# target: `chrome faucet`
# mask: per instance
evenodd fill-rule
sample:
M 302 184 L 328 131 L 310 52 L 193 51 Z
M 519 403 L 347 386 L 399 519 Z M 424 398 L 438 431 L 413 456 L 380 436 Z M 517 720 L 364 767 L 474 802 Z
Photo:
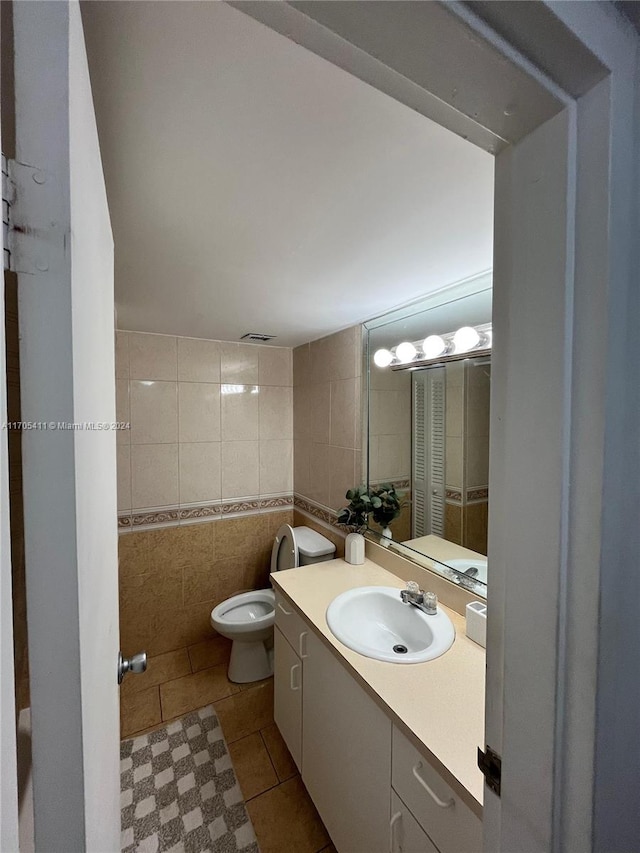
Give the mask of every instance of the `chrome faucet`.
M 463 572 L 452 573 L 456 576 L 452 579 L 465 589 L 472 591 L 477 590 L 477 585 L 475 581 L 479 574 L 479 569 L 476 567 L 471 567 Z
M 413 581 L 408 581 L 406 589 L 399 592 L 403 603 L 415 606 L 427 615 L 437 615 L 437 597 L 435 593 L 431 592 L 426 592 L 420 589 L 418 584 Z

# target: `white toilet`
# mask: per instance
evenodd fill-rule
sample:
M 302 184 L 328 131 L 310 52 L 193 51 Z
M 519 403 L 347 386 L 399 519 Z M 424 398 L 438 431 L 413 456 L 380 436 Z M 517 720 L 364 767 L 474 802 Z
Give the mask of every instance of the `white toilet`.
M 275 614 L 275 596 L 272 588 L 242 593 L 231 597 L 215 607 L 211 614 L 211 625 L 221 635 L 233 641 L 228 672 L 229 680 L 236 683 L 252 682 L 269 677 L 273 672 L 273 656 L 272 643 Z M 333 559 L 336 548 L 327 538 L 306 526 L 294 527 L 284 525 L 278 530 L 272 550 L 271 572 L 307 565 Z

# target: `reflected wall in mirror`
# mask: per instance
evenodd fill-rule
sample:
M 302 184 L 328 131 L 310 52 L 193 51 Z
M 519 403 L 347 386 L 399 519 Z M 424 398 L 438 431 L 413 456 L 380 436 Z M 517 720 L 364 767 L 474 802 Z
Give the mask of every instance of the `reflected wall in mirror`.
M 452 344 L 444 355 L 425 361 L 419 342 L 431 335 L 445 335 L 463 326 L 484 329 L 491 319 L 491 278 L 489 274 L 457 286 L 414 305 L 368 323 L 368 488 L 373 491 L 391 483 L 402 500 L 402 510 L 382 534 L 382 527 L 370 518 L 369 533 L 402 555 L 439 572 L 480 595 L 486 594 L 488 497 L 489 415 L 491 364 L 487 341 L 481 340 L 471 353 L 456 352 Z M 390 366 L 379 367 L 373 357 L 382 348 L 394 354 L 398 343 L 415 342 L 418 353 L 408 369 L 398 369 L 397 356 Z
M 413 408 L 411 498 L 411 539 L 407 544 L 420 537 L 433 534 L 486 556 L 487 548 L 490 369 L 490 360 L 484 357 L 479 359 L 470 358 L 412 372 Z

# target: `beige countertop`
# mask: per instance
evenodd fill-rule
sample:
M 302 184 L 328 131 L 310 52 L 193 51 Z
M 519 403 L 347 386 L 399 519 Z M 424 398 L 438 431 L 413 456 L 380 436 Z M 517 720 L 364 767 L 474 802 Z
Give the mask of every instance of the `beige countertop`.
M 320 637 L 399 727 L 424 754 L 475 813 L 482 817 L 483 786 L 484 780 L 477 766 L 477 747 L 484 747 L 485 651 L 465 636 L 465 618 L 443 606 L 455 626 L 456 638 L 450 650 L 435 660 L 420 664 L 395 664 L 370 659 L 350 650 L 334 637 L 327 624 L 325 616 L 328 605 L 339 593 L 360 586 L 375 585 L 404 588 L 403 581 L 368 559 L 359 567 L 339 559 L 271 574 L 273 584 L 313 626 Z

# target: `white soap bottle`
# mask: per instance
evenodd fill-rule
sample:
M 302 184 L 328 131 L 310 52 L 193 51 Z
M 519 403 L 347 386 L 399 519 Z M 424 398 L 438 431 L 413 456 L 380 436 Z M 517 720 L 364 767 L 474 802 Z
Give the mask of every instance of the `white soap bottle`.
M 345 561 L 354 565 L 362 565 L 365 561 L 365 539 L 360 533 L 351 533 L 346 536 L 345 543 Z

